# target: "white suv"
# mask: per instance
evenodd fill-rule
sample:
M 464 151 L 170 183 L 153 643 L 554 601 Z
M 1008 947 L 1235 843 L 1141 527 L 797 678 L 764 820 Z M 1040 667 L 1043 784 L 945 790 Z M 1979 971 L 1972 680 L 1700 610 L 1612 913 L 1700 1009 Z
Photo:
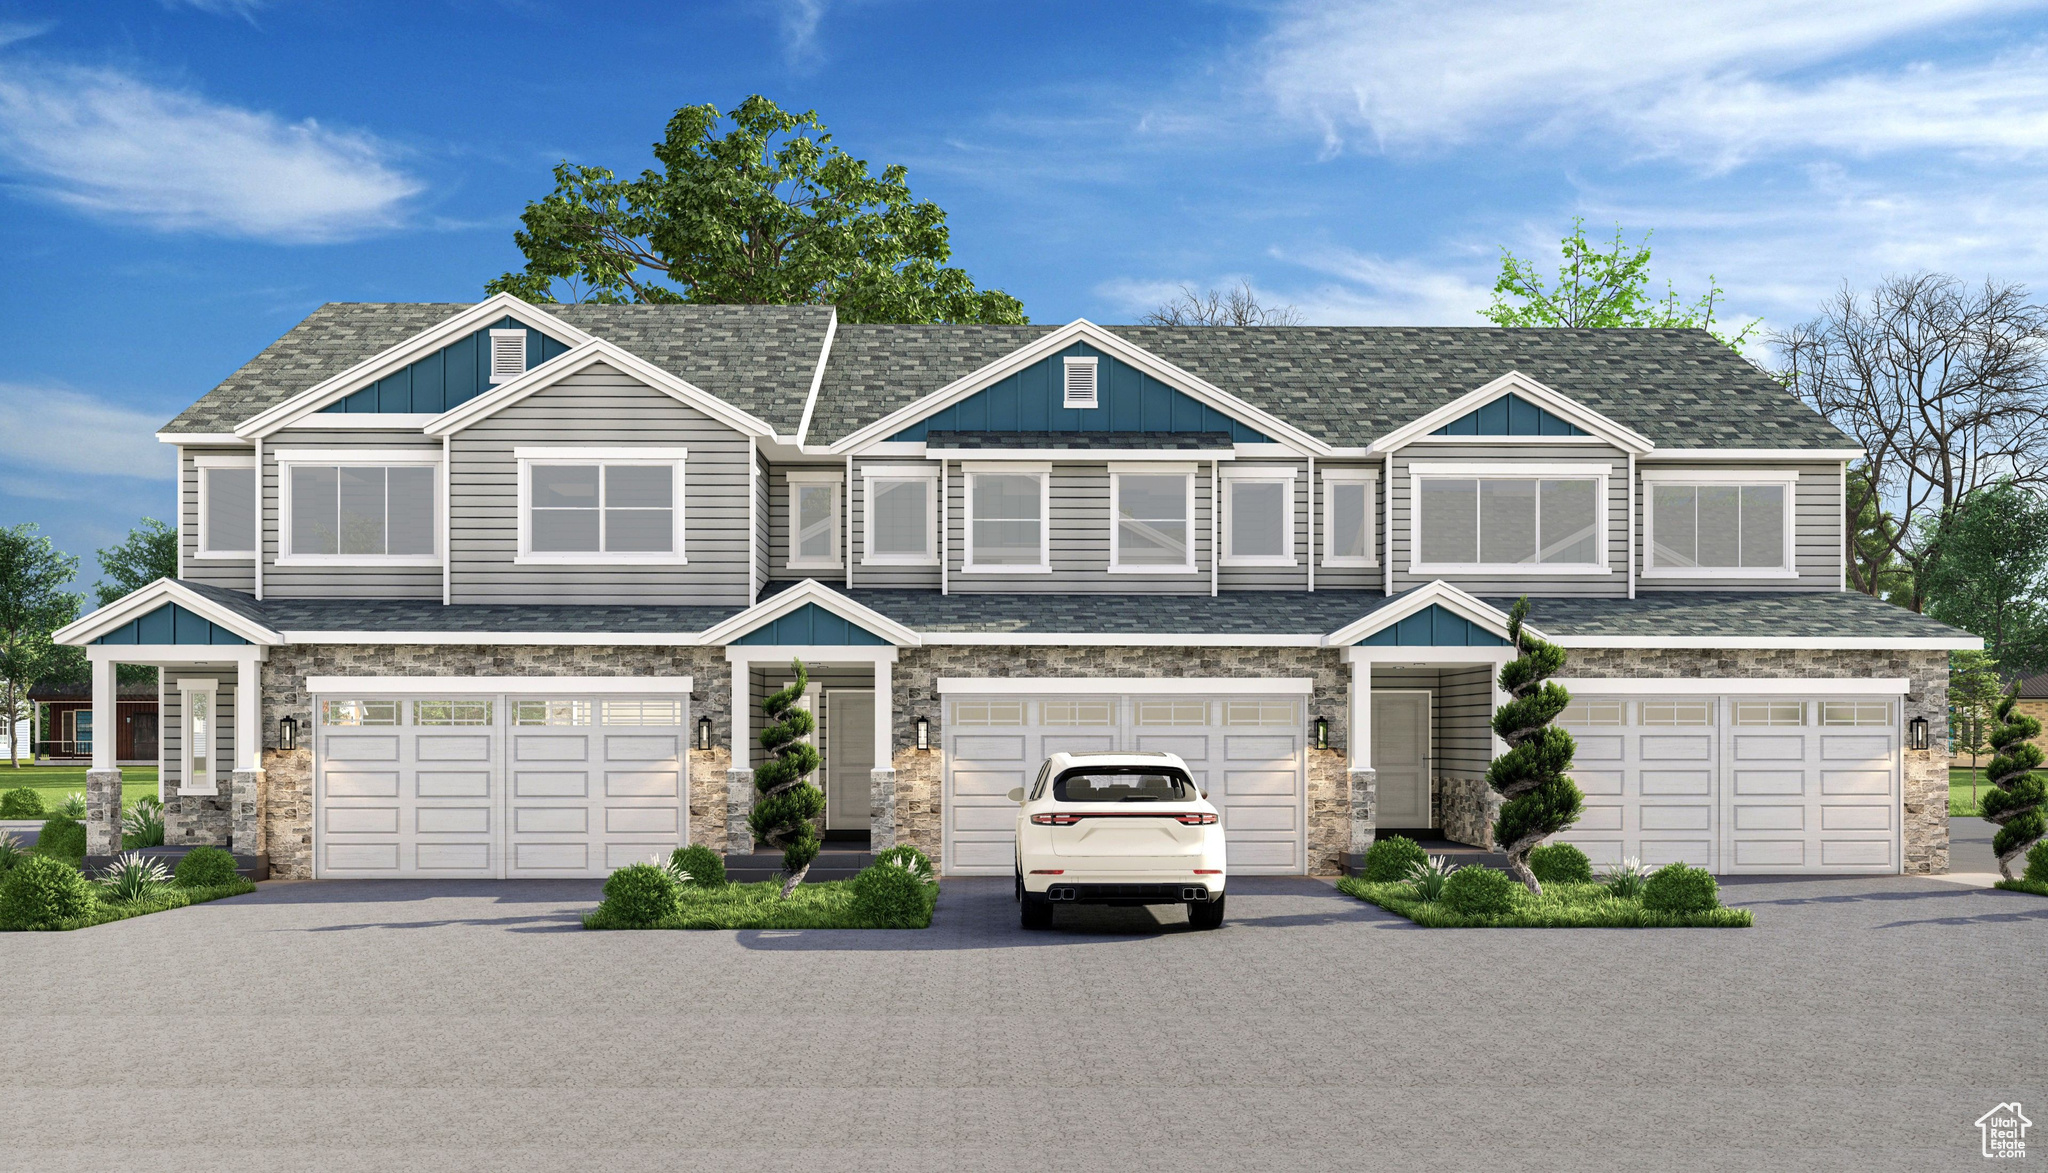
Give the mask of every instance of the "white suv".
M 1008 798 L 1021 804 L 1016 821 L 1016 890 L 1024 929 L 1049 928 L 1055 905 L 1077 903 L 1124 905 L 1187 904 L 1192 925 L 1206 930 L 1222 925 L 1225 908 L 1225 843 L 1218 813 L 1194 783 L 1182 759 L 1169 753 L 1056 753 L 1047 759 L 1030 789 L 1014 788 Z

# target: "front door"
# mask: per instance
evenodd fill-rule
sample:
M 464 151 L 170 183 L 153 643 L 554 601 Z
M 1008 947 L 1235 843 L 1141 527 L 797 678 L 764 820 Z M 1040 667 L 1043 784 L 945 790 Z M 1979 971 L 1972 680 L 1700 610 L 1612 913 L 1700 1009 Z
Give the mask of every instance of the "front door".
M 133 714 L 129 719 L 129 729 L 132 740 L 128 758 L 138 760 L 154 760 L 158 753 L 158 714 L 152 710 Z
M 871 824 L 871 772 L 875 764 L 874 691 L 834 688 L 827 691 L 824 706 L 829 727 L 825 736 L 828 757 L 825 773 L 827 785 L 826 829 L 830 830 L 869 831 Z
M 1376 775 L 1377 826 L 1399 830 L 1420 830 L 1434 827 L 1430 805 L 1431 754 L 1430 721 L 1430 693 L 1420 690 L 1377 690 L 1372 693 L 1371 756 Z

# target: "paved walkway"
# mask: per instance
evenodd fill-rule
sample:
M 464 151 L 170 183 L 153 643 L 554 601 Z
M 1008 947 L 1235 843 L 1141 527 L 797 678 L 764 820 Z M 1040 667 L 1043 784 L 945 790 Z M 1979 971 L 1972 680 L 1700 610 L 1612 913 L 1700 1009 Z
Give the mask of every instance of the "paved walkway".
M 1747 931 L 1423 931 L 1310 880 L 1237 881 L 1225 930 L 1191 932 L 1178 911 L 1083 910 L 1051 934 L 1019 932 L 1007 880 L 948 882 L 935 927 L 923 933 L 583 933 L 575 924 L 598 888 L 588 882 L 268 884 L 256 895 L 70 934 L 0 936 L 0 989 L 40 991 L 7 1026 L 9 1062 L 0 1066 L 0 1165 L 33 1170 L 822 1170 L 1607 1169 L 1979 1169 L 1974 1119 L 2004 1099 L 2048 1110 L 2048 1028 L 2039 1012 L 2048 900 L 1919 880 L 1730 881 L 1725 896 L 1755 909 L 1762 927 Z

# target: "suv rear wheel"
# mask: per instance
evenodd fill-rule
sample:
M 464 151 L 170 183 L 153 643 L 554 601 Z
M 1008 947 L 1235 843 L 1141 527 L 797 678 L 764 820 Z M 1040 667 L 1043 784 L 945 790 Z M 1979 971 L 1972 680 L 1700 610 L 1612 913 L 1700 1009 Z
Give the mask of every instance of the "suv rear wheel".
M 1225 915 L 1225 897 L 1220 895 L 1212 900 L 1188 905 L 1190 923 L 1195 929 L 1207 930 L 1219 928 L 1223 923 Z
M 1026 891 L 1021 895 L 1021 926 L 1027 930 L 1043 930 L 1051 927 L 1053 914 L 1052 904 L 1046 895 Z

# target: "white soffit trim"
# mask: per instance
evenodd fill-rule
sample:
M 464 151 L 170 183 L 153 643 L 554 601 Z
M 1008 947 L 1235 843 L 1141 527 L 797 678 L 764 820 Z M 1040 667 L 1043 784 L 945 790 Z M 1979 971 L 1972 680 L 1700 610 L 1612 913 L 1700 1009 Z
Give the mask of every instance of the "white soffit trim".
M 1030 694 L 1073 694 L 1084 695 L 1163 694 L 1312 695 L 1313 678 L 1145 677 L 1102 677 L 1086 678 L 1064 677 L 1014 677 L 982 678 L 940 677 L 937 681 L 937 692 L 1003 695 Z
M 546 387 L 601 361 L 746 435 L 773 440 L 773 429 L 761 420 L 626 351 L 607 340 L 594 338 L 494 389 L 445 412 L 423 430 L 433 436 L 456 433 Z
M 394 692 L 417 693 L 452 692 L 505 692 L 527 694 L 688 694 L 692 689 L 693 677 L 563 676 L 310 676 L 306 682 L 308 691 L 315 693 L 356 692 Z
M 1349 646 L 1433 605 L 1438 605 L 1506 639 L 1508 615 L 1444 580 L 1434 580 L 1399 597 L 1394 601 L 1329 634 L 1323 641 L 1326 646 Z M 1525 630 L 1540 638 L 1549 638 L 1532 624 L 1525 624 Z
M 1809 678 L 1784 679 L 1743 678 L 1621 678 L 1558 677 L 1553 680 L 1575 695 L 1605 695 L 1623 692 L 1640 695 L 1699 695 L 1716 694 L 1743 695 L 1898 695 L 1910 691 L 1910 681 L 1905 678 L 1863 678 L 1841 679 Z
M 158 432 L 154 434 L 159 443 L 179 446 L 194 447 L 206 445 L 253 448 L 252 441 L 231 433 L 198 433 Z
M 1329 455 L 1331 448 L 1319 439 L 1127 341 L 1084 318 L 1067 324 L 902 408 L 860 428 L 828 447 L 830 452 L 864 451 L 867 444 L 876 442 L 1024 368 L 1052 356 L 1074 342 L 1084 342 L 1232 416 L 1295 449 L 1320 456 Z
M 808 665 L 893 663 L 898 659 L 898 647 L 883 645 L 730 645 L 724 649 L 726 661 L 732 663 L 776 662 L 786 665 L 792 659 L 801 660 Z
M 1814 650 L 1982 650 L 1982 638 L 1973 636 L 1932 637 L 1832 636 L 1807 637 L 1753 636 L 1552 636 L 1547 638 L 1564 648 L 1605 649 L 1767 649 Z
M 1391 432 L 1372 444 L 1373 452 L 1382 453 L 1399 448 L 1509 393 L 1517 394 L 1619 448 L 1640 455 L 1655 447 L 1646 437 L 1514 370 Z M 1471 443 L 1485 444 L 1490 437 L 1478 436 L 1468 438 Z
M 925 454 L 932 460 L 947 460 L 969 463 L 1033 462 L 1079 464 L 1093 464 L 1107 461 L 1134 462 L 1156 461 L 1175 462 L 1233 461 L 1239 457 L 1237 452 L 1225 450 L 1195 449 L 1012 449 L 983 448 L 979 449 L 930 449 Z M 871 448 L 862 451 L 864 456 L 884 455 Z
M 104 607 L 94 611 L 53 633 L 54 642 L 69 646 L 83 645 L 134 619 L 152 612 L 166 603 L 174 603 L 257 645 L 272 646 L 285 642 L 279 634 L 246 617 L 202 596 L 172 579 L 161 578 Z M 210 649 L 208 654 L 226 658 L 233 651 L 233 645 L 204 645 Z M 199 647 L 203 645 L 167 645 L 182 647 Z M 131 647 L 145 647 L 154 645 L 119 645 Z
M 378 379 L 396 372 L 425 354 L 508 316 L 571 347 L 591 341 L 593 337 L 512 295 L 500 293 L 485 300 L 248 419 L 236 427 L 235 434 L 248 439 L 265 436 L 301 416 L 316 411 Z
M 913 630 L 813 579 L 805 579 L 798 585 L 744 610 L 707 629 L 696 642 L 708 645 L 726 644 L 764 624 L 812 603 L 899 646 L 917 646 L 922 640 Z
M 833 345 L 836 338 L 837 320 L 836 305 L 831 311 L 825 336 L 795 437 L 787 441 L 795 444 L 801 450 L 808 432 Z
M 1649 453 L 1639 454 L 1639 460 L 1646 462 L 1681 461 L 1770 461 L 1774 460 L 1833 461 L 1861 459 L 1866 452 L 1859 448 L 1823 449 L 1676 449 L 1660 448 Z
M 398 432 L 416 432 L 438 418 L 438 413 L 336 413 L 316 412 L 292 420 L 282 425 L 280 430 L 388 430 Z

